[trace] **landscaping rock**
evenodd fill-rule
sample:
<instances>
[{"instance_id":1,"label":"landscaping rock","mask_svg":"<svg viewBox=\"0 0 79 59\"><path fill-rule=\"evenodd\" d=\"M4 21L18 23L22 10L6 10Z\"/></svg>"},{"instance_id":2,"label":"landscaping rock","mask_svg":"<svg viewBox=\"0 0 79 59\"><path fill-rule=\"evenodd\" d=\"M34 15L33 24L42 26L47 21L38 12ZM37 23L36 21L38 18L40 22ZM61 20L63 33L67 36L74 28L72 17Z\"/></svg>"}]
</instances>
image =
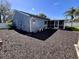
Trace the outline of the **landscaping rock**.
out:
<instances>
[{"instance_id":1,"label":"landscaping rock","mask_svg":"<svg viewBox=\"0 0 79 59\"><path fill-rule=\"evenodd\" d=\"M46 40L44 41L38 39L25 35L23 35L13 30L0 30L0 39L1 37L3 42L2 49L0 52L0 59L78 59L78 57L75 49L74 44L76 44L78 40L78 36L79 34L75 32L69 31L59 30Z\"/></svg>"}]
</instances>

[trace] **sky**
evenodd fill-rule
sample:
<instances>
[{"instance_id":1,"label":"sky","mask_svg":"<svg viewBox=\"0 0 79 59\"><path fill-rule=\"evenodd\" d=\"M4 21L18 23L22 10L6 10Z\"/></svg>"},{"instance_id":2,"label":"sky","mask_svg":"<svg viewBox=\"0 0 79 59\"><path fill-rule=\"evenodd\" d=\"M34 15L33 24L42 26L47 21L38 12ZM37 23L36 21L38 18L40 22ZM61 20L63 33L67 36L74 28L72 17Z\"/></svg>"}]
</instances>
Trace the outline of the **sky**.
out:
<instances>
[{"instance_id":1,"label":"sky","mask_svg":"<svg viewBox=\"0 0 79 59\"><path fill-rule=\"evenodd\" d=\"M48 15L46 16L52 19L61 19L65 18L65 16L64 12L68 10L70 9L68 8L75 7L79 7L79 0L8 0L11 5L11 8L14 9L15 9L27 12L28 13L36 14L36 15L40 13L45 13L43 14Z\"/></svg>"}]
</instances>

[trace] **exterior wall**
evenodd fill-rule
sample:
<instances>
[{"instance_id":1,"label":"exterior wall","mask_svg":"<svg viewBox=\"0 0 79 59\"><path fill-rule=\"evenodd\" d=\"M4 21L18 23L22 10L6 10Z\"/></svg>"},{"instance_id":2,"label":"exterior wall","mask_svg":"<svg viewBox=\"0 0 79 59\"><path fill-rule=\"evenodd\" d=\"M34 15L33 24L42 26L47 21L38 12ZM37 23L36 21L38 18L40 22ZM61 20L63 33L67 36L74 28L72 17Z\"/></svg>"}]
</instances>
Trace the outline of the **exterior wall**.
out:
<instances>
[{"instance_id":1,"label":"exterior wall","mask_svg":"<svg viewBox=\"0 0 79 59\"><path fill-rule=\"evenodd\" d=\"M45 29L45 22L46 20L34 17L30 16L27 15L27 14L17 11L15 11L15 14L13 18L13 25L17 27L16 28L24 31L31 32L35 32Z\"/></svg>"},{"instance_id":2,"label":"exterior wall","mask_svg":"<svg viewBox=\"0 0 79 59\"><path fill-rule=\"evenodd\" d=\"M31 23L32 27L32 32L35 32L40 31L44 29L45 29L46 26L45 23L46 20L38 18L34 18L34 20L33 18Z\"/></svg>"},{"instance_id":3,"label":"exterior wall","mask_svg":"<svg viewBox=\"0 0 79 59\"><path fill-rule=\"evenodd\" d=\"M13 26L16 26L16 28L21 30L29 32L30 30L30 26L28 25L30 25L29 21L30 17L26 15L21 12L17 11L13 11L15 12L15 14L13 18Z\"/></svg>"}]
</instances>

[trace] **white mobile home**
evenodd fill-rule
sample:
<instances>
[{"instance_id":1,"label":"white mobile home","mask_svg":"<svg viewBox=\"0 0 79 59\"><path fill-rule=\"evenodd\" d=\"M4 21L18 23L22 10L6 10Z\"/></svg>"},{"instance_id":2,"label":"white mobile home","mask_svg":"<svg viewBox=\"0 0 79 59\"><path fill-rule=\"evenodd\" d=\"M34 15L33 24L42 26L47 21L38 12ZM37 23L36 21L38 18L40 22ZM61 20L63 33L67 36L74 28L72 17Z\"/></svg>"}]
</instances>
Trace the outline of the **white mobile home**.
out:
<instances>
[{"instance_id":1,"label":"white mobile home","mask_svg":"<svg viewBox=\"0 0 79 59\"><path fill-rule=\"evenodd\" d=\"M27 13L21 11L15 10L14 13L15 13L13 19L13 27L14 25L17 29L29 32L35 32L40 31L47 28L47 21L50 19L45 18L47 19L43 18L42 18L38 16Z\"/></svg>"}]
</instances>

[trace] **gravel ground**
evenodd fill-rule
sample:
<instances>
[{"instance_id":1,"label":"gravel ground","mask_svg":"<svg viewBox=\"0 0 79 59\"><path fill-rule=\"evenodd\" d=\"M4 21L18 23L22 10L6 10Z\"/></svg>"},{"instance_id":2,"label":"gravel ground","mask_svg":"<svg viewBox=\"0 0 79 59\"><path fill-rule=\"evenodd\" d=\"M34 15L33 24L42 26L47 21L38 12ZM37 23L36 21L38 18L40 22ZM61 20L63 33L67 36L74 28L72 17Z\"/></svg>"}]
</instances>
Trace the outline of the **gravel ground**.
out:
<instances>
[{"instance_id":1,"label":"gravel ground","mask_svg":"<svg viewBox=\"0 0 79 59\"><path fill-rule=\"evenodd\" d=\"M37 39L29 36L20 34L17 32L13 30L0 30L0 38L2 39L3 43L2 48L0 50L0 59L78 59L74 45L75 44L77 43L78 37L79 34L76 32L67 31L61 30L56 31L51 37L44 41L40 40Z\"/></svg>"}]
</instances>

